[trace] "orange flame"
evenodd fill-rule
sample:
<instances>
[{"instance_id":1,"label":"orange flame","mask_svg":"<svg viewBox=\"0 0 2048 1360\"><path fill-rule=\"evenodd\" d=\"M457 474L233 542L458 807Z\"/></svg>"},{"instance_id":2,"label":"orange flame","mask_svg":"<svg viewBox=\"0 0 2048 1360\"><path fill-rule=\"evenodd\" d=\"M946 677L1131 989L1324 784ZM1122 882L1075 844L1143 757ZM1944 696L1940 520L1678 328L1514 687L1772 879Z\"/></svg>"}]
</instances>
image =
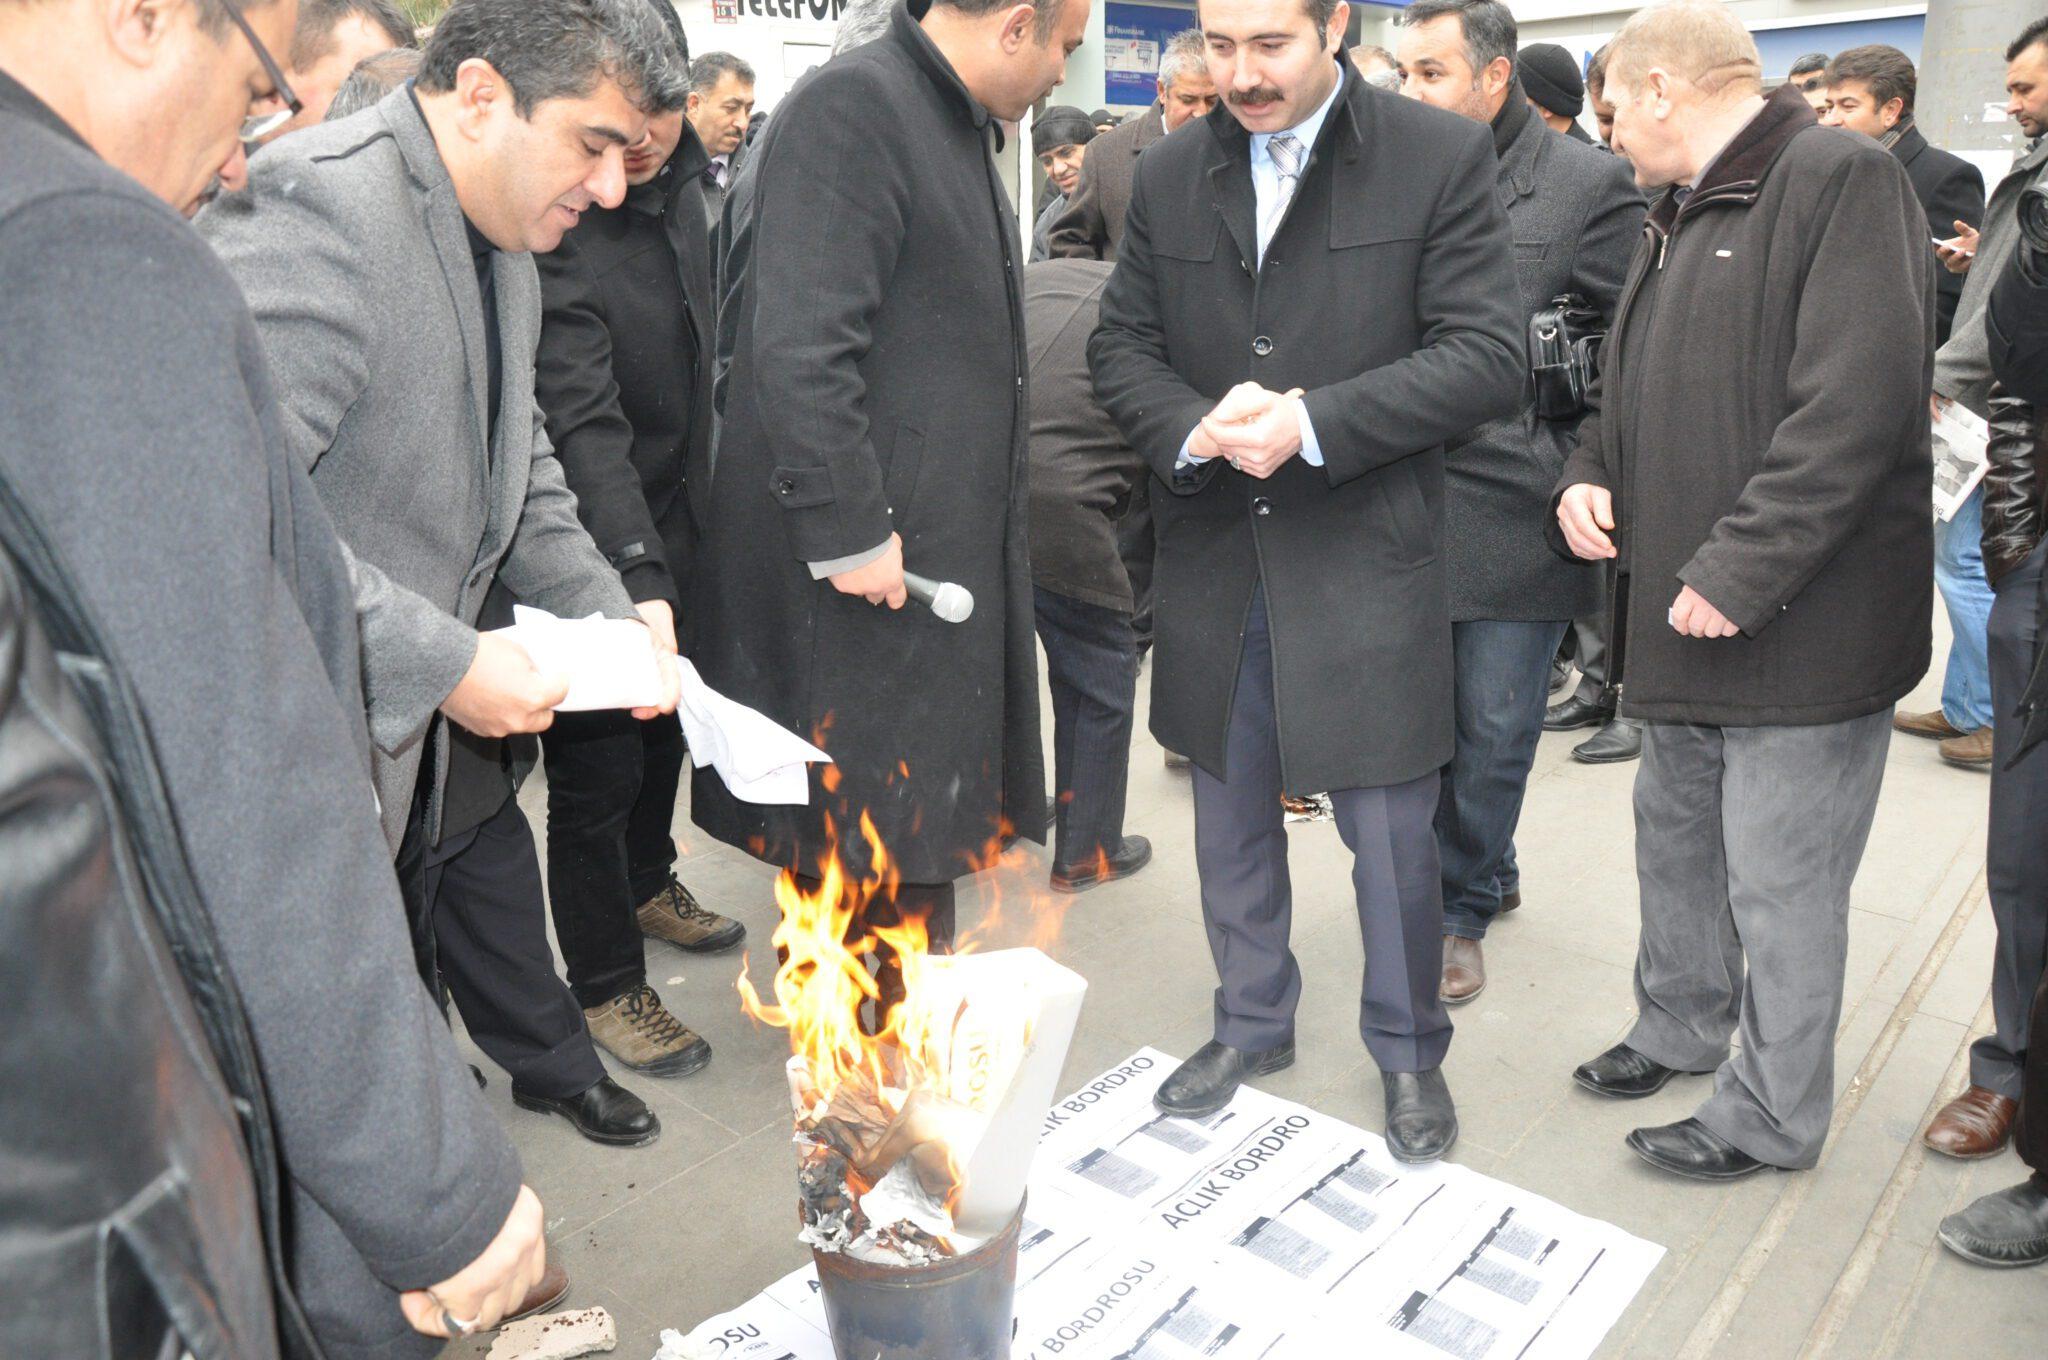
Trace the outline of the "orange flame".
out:
<instances>
[{"instance_id":1,"label":"orange flame","mask_svg":"<svg viewBox=\"0 0 2048 1360\"><path fill-rule=\"evenodd\" d=\"M922 1173L945 1182L947 1208L956 1206L962 1171L946 1133L951 1113L991 1110L1029 1043L1030 1023L1018 998L972 997L975 1018L967 1019L968 1000L939 982L926 921L914 918L889 926L867 920L870 907L898 900L900 874L870 817L863 811L859 823L867 867L856 876L835 846L820 859L817 889L807 892L792 871L784 870L773 887L781 918L771 938L781 959L772 980L772 1002L760 996L744 963L736 984L745 1014L786 1031L806 1089L798 1093L801 1106L817 1110L843 1094L888 1121L923 1130L943 1151L944 1168L928 1166L929 1152L917 1158ZM1054 905L1049 894L1024 893L1028 910L1020 924L1003 886L1034 862L1027 851L1006 848L1012 839L1005 825L969 863L976 874L993 867L1011 871L989 876L982 920L955 948L964 955L998 940L1047 947L1057 938L1066 903ZM884 998L868 963L882 949L893 955L901 971L902 999L868 1027L861 1023L863 1003L882 1011ZM902 1120L896 1121L919 1092L927 1097Z\"/></svg>"}]
</instances>

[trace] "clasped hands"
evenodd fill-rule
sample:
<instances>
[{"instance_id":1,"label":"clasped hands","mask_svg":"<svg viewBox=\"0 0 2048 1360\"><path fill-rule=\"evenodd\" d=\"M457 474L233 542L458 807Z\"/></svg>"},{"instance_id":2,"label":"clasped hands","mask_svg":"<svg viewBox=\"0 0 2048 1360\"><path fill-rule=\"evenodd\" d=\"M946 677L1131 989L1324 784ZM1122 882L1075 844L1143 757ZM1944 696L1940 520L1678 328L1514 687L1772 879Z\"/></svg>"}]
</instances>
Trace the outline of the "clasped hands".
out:
<instances>
[{"instance_id":1,"label":"clasped hands","mask_svg":"<svg viewBox=\"0 0 2048 1360\"><path fill-rule=\"evenodd\" d=\"M1298 388L1286 393L1276 393L1253 381L1233 387L1209 414L1202 419L1189 439L1188 456L1196 461L1222 457L1236 470L1258 479L1268 479L1285 462L1300 452L1302 444Z\"/></svg>"},{"instance_id":2,"label":"clasped hands","mask_svg":"<svg viewBox=\"0 0 2048 1360\"><path fill-rule=\"evenodd\" d=\"M1610 535L1615 527L1611 490L1594 484L1582 483L1568 487L1559 500L1557 517L1568 546L1575 555L1584 560L1612 559L1618 554ZM1679 634L1704 639L1719 639L1737 636L1741 629L1689 585L1683 586L1667 612L1667 622Z\"/></svg>"}]
</instances>

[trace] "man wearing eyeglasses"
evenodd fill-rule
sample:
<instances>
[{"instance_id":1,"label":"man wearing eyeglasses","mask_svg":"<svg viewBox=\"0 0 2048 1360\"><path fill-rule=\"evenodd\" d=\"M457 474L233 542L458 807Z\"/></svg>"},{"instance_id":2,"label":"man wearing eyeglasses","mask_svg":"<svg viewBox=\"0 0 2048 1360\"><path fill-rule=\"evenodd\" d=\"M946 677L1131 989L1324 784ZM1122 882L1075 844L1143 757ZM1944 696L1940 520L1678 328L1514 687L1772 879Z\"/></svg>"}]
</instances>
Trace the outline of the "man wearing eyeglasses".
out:
<instances>
[{"instance_id":1,"label":"man wearing eyeglasses","mask_svg":"<svg viewBox=\"0 0 2048 1360\"><path fill-rule=\"evenodd\" d=\"M446 1336L491 1326L516 1307L544 1269L541 1208L416 975L371 790L354 593L346 560L308 476L292 455L259 336L233 280L179 218L239 151L251 105L277 93L297 105L270 54L291 38L295 0L236 6L220 0L0 0L0 456L5 499L37 524L106 642L108 665L136 696L205 919L236 982L276 1132L286 1236L267 1244L282 1268L271 1280L220 1268L241 1256L212 1246L233 1224L209 1210L249 1194L223 1166L176 1188L113 1185L101 1172L142 1130L65 1126L64 1106L17 1090L4 1105L7 1130L41 1135L45 1163L82 1166L73 1207L86 1225L118 1216L157 1253L150 1279L178 1282L176 1300L254 1353L311 1353L315 1341L332 1360L432 1355ZM180 1349L130 1253L79 1254L77 1231L27 1238L11 1220L0 1287L27 1304L0 1317L0 1355L159 1354ZM49 960L88 979L85 960ZM104 1289L132 1302L110 1316Z\"/></svg>"}]
</instances>

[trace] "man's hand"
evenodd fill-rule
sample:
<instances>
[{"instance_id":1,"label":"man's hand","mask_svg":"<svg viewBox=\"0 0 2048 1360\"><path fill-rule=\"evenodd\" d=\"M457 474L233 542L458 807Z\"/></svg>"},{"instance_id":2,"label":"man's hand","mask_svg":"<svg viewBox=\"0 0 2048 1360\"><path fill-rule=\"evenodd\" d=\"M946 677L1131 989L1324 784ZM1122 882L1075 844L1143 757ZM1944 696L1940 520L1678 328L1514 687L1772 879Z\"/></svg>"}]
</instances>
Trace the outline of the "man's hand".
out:
<instances>
[{"instance_id":1,"label":"man's hand","mask_svg":"<svg viewBox=\"0 0 2048 1360\"><path fill-rule=\"evenodd\" d=\"M637 720L647 721L663 715L673 713L679 705L680 695L680 672L674 653L657 652L656 658L662 681L662 700L655 706L630 709L631 716Z\"/></svg>"},{"instance_id":2,"label":"man's hand","mask_svg":"<svg viewBox=\"0 0 2048 1360\"><path fill-rule=\"evenodd\" d=\"M444 1338L455 1335L444 1323L443 1310L475 1331L489 1331L515 1309L545 1270L544 1218L541 1203L531 1188L523 1185L503 1226L484 1252L460 1272L426 1289L405 1291L400 1297L401 1310L414 1330L426 1336Z\"/></svg>"},{"instance_id":3,"label":"man's hand","mask_svg":"<svg viewBox=\"0 0 2048 1360\"><path fill-rule=\"evenodd\" d=\"M1280 466L1300 452L1300 410L1288 396L1269 390L1263 409L1233 422L1224 422L1212 414L1202 419L1202 427L1236 470L1263 481L1280 470Z\"/></svg>"},{"instance_id":4,"label":"man's hand","mask_svg":"<svg viewBox=\"0 0 2048 1360\"><path fill-rule=\"evenodd\" d=\"M1567 488L1560 499L1557 516L1568 546L1577 557L1587 561L1615 558L1617 551L1609 535L1615 528L1611 491L1597 484L1581 483Z\"/></svg>"},{"instance_id":5,"label":"man's hand","mask_svg":"<svg viewBox=\"0 0 2048 1360\"><path fill-rule=\"evenodd\" d=\"M1668 612L1669 621L1674 630L1683 635L1697 638L1716 639L1734 637L1741 631L1717 609L1690 587L1682 588Z\"/></svg>"},{"instance_id":6,"label":"man's hand","mask_svg":"<svg viewBox=\"0 0 2048 1360\"><path fill-rule=\"evenodd\" d=\"M656 652L674 656L678 651L673 612L669 603L664 600L655 599L636 603L634 608L652 633Z\"/></svg>"},{"instance_id":7,"label":"man's hand","mask_svg":"<svg viewBox=\"0 0 2048 1360\"><path fill-rule=\"evenodd\" d=\"M1965 274L1973 263L1979 242L1980 234L1978 230L1957 219L1953 224L1957 232L1956 237L1935 244L1938 261L1951 273Z\"/></svg>"},{"instance_id":8,"label":"man's hand","mask_svg":"<svg viewBox=\"0 0 2048 1360\"><path fill-rule=\"evenodd\" d=\"M440 712L467 730L482 737L501 737L518 733L538 733L551 726L554 706L565 700L570 686L567 678L541 675L523 648L490 632L480 632L477 651L468 671L440 706Z\"/></svg>"},{"instance_id":9,"label":"man's hand","mask_svg":"<svg viewBox=\"0 0 2048 1360\"><path fill-rule=\"evenodd\" d=\"M1931 419L1939 420L1947 408L1952 404L1952 400L1937 393L1931 393L1929 404Z\"/></svg>"},{"instance_id":10,"label":"man's hand","mask_svg":"<svg viewBox=\"0 0 2048 1360\"><path fill-rule=\"evenodd\" d=\"M871 604L887 604L890 609L901 609L907 601L900 534L892 533L881 556L861 567L830 576L828 580L839 592L864 597Z\"/></svg>"}]
</instances>

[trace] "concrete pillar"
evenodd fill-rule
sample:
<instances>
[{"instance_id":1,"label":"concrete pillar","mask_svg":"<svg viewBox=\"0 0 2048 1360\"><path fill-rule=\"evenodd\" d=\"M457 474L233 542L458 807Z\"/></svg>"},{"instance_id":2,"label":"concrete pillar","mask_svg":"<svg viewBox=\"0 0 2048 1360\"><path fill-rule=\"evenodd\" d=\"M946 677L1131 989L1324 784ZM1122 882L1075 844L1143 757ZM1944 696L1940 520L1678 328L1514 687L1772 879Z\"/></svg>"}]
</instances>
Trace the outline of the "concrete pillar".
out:
<instances>
[{"instance_id":1,"label":"concrete pillar","mask_svg":"<svg viewBox=\"0 0 2048 1360\"><path fill-rule=\"evenodd\" d=\"M2041 11L2035 0L1929 0L1915 109L1918 126L1931 143L1972 160L1985 170L1988 191L2026 144L2017 123L2003 116L2005 48Z\"/></svg>"}]
</instances>

